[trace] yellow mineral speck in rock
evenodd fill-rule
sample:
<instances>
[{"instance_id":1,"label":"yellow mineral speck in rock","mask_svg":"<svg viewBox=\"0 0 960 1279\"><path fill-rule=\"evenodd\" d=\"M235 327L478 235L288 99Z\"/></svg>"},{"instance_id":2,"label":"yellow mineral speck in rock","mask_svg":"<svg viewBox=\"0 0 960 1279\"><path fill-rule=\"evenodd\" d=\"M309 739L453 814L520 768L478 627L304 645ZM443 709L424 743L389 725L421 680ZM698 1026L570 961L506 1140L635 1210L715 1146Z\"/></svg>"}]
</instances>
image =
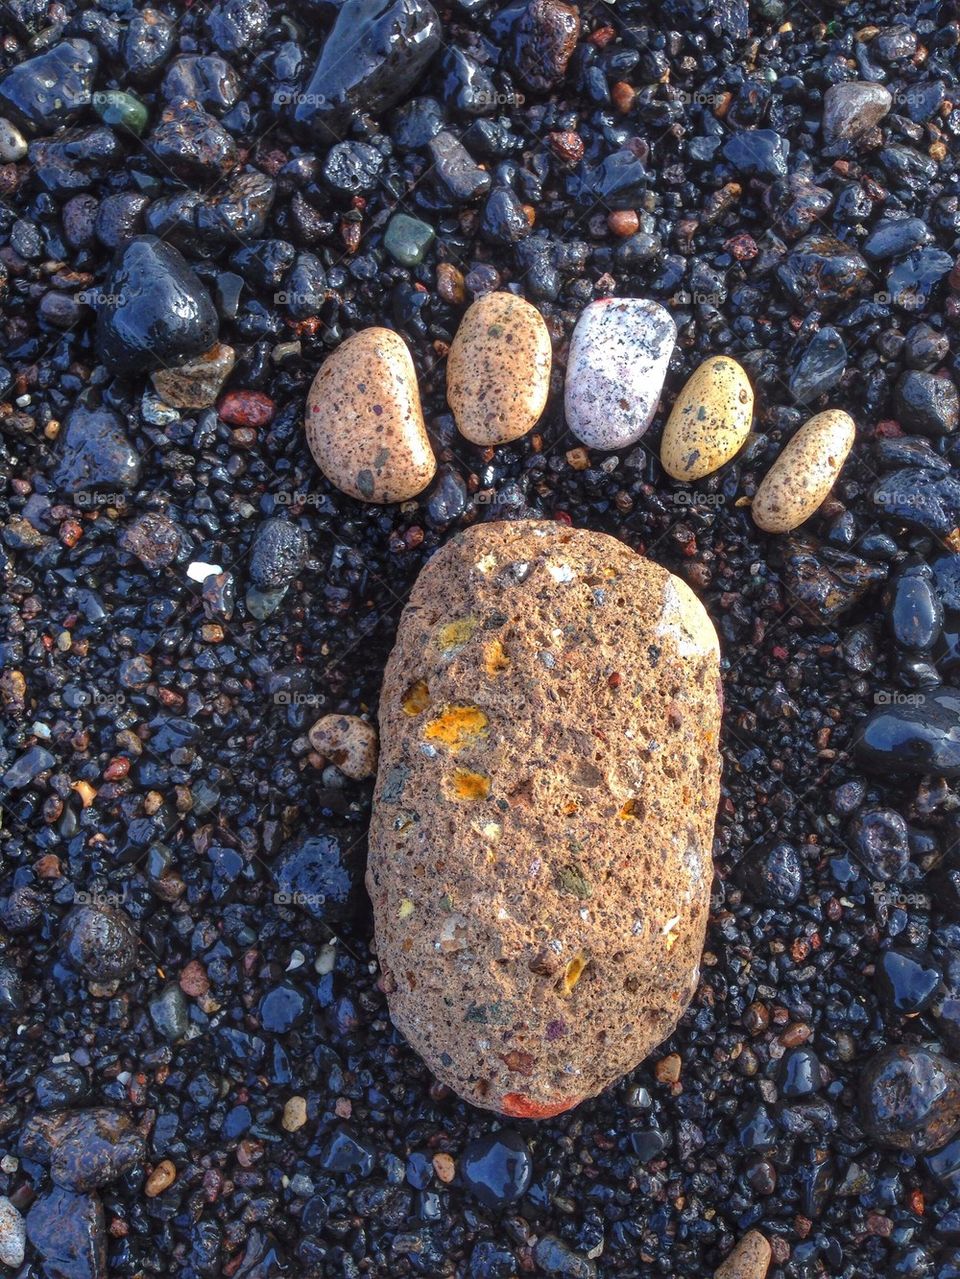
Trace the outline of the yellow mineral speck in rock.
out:
<instances>
[{"instance_id":1,"label":"yellow mineral speck in rock","mask_svg":"<svg viewBox=\"0 0 960 1279\"><path fill-rule=\"evenodd\" d=\"M511 665L510 659L506 654L500 639L494 639L485 646L484 653L484 665L487 676L493 677L506 671Z\"/></svg>"},{"instance_id":2,"label":"yellow mineral speck in rock","mask_svg":"<svg viewBox=\"0 0 960 1279\"><path fill-rule=\"evenodd\" d=\"M484 800L489 797L491 786L490 778L483 774L464 769L455 769L449 783L449 790L452 797L458 800L470 802Z\"/></svg>"},{"instance_id":3,"label":"yellow mineral speck in rock","mask_svg":"<svg viewBox=\"0 0 960 1279\"><path fill-rule=\"evenodd\" d=\"M461 648L469 641L479 625L479 619L475 617L465 617L445 624L439 628L437 641L440 651L445 654Z\"/></svg>"},{"instance_id":4,"label":"yellow mineral speck in rock","mask_svg":"<svg viewBox=\"0 0 960 1279\"><path fill-rule=\"evenodd\" d=\"M429 706L430 702L428 686L424 680L418 680L407 689L403 697L402 708L406 714L412 717L419 715Z\"/></svg>"},{"instance_id":5,"label":"yellow mineral speck in rock","mask_svg":"<svg viewBox=\"0 0 960 1279\"><path fill-rule=\"evenodd\" d=\"M680 922L680 916L674 916L665 924L662 931L668 951L672 949L679 937L679 932L677 927Z\"/></svg>"},{"instance_id":6,"label":"yellow mineral speck in rock","mask_svg":"<svg viewBox=\"0 0 960 1279\"><path fill-rule=\"evenodd\" d=\"M640 815L642 808L640 801L632 798L624 803L618 814L621 820L634 820Z\"/></svg>"},{"instance_id":7,"label":"yellow mineral speck in rock","mask_svg":"<svg viewBox=\"0 0 960 1279\"><path fill-rule=\"evenodd\" d=\"M583 952L578 952L566 965L561 981L559 993L565 997L569 997L580 979L588 964L587 958Z\"/></svg>"},{"instance_id":8,"label":"yellow mineral speck in rock","mask_svg":"<svg viewBox=\"0 0 960 1279\"><path fill-rule=\"evenodd\" d=\"M424 735L427 741L435 742L456 753L475 743L485 735L489 722L487 717L478 707L466 705L448 707L427 723L424 729Z\"/></svg>"},{"instance_id":9,"label":"yellow mineral speck in rock","mask_svg":"<svg viewBox=\"0 0 960 1279\"><path fill-rule=\"evenodd\" d=\"M398 919L405 920L414 914L415 907L413 901L405 897L401 903L398 912Z\"/></svg>"},{"instance_id":10,"label":"yellow mineral speck in rock","mask_svg":"<svg viewBox=\"0 0 960 1279\"><path fill-rule=\"evenodd\" d=\"M485 822L481 826L473 828L489 842L494 844L498 842L502 834L502 826L496 822Z\"/></svg>"},{"instance_id":11,"label":"yellow mineral speck in rock","mask_svg":"<svg viewBox=\"0 0 960 1279\"><path fill-rule=\"evenodd\" d=\"M487 554L478 561L475 566L479 572L486 575L492 572L496 566L496 557L492 554Z\"/></svg>"}]
</instances>

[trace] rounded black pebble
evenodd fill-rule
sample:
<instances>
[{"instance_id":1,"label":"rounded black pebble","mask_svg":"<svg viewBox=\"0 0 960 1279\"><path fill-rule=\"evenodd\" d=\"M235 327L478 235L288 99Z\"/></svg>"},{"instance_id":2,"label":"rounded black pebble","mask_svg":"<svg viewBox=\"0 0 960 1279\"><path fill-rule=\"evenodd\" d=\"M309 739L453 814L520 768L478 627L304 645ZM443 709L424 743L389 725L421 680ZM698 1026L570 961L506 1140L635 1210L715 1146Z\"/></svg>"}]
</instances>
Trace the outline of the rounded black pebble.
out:
<instances>
[{"instance_id":1,"label":"rounded black pebble","mask_svg":"<svg viewBox=\"0 0 960 1279\"><path fill-rule=\"evenodd\" d=\"M211 297L179 251L154 236L146 235L133 238L120 253L98 306L96 345L99 358L113 374L132 374L181 363L208 350L217 339L219 322Z\"/></svg>"},{"instance_id":2,"label":"rounded black pebble","mask_svg":"<svg viewBox=\"0 0 960 1279\"><path fill-rule=\"evenodd\" d=\"M758 850L747 857L739 876L747 890L755 900L772 905L790 905L798 899L802 885L802 863L796 847L785 841L777 841Z\"/></svg>"},{"instance_id":3,"label":"rounded black pebble","mask_svg":"<svg viewBox=\"0 0 960 1279\"><path fill-rule=\"evenodd\" d=\"M484 1206L490 1209L499 1209L522 1198L530 1182L533 1164L529 1148L524 1140L513 1130L500 1130L475 1140L464 1151L459 1167L465 1185Z\"/></svg>"},{"instance_id":4,"label":"rounded black pebble","mask_svg":"<svg viewBox=\"0 0 960 1279\"><path fill-rule=\"evenodd\" d=\"M864 1068L860 1085L860 1108L863 1125L870 1139L884 1147L920 1154L939 1149L960 1130L960 1068L942 1054L915 1045L898 1045L880 1052Z\"/></svg>"}]
</instances>

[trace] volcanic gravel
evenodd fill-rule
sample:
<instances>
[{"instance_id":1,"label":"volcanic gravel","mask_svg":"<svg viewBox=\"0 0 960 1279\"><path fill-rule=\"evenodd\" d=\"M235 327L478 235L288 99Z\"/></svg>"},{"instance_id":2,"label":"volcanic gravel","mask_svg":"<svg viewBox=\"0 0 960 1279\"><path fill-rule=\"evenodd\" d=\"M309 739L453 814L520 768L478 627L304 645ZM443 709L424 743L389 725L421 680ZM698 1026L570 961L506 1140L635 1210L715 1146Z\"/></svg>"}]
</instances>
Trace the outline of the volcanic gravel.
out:
<instances>
[{"instance_id":1,"label":"volcanic gravel","mask_svg":"<svg viewBox=\"0 0 960 1279\"><path fill-rule=\"evenodd\" d=\"M461 0L436 14L424 0L198 0L139 9L129 0L0 2L0 567L0 1261L24 1279L372 1276L709 1276L753 1227L771 1242L773 1279L960 1277L960 830L960 507L957 322L960 317L960 7L955 1L703 0L495 3ZM715 842L716 881L700 986L678 1032L631 1077L557 1120L498 1122L442 1089L389 1024L362 882L371 791L313 753L307 731L324 714L372 715L405 595L433 550L470 522L535 515L613 534L688 580L716 622L724 657L724 784ZM328 351L367 325L393 326L411 346L439 471L427 493L399 506L363 505L332 489L312 462L301 425L308 386ZM610 294L659 301L680 330L659 415L642 443L615 454L584 450L563 425L563 373L572 327L588 302ZM516 289L542 311L555 346L552 396L532 435L486 451L459 437L445 402L445 357L467 303L492 288ZM756 389L755 435L726 469L688 488L665 477L655 447L673 397L709 354L740 360ZM772 538L753 526L748 500L784 444L814 411L849 411L858 437L832 496L801 531ZM234 349L182 376L206 383L209 408L170 408L152 384L218 341Z\"/></svg>"}]
</instances>

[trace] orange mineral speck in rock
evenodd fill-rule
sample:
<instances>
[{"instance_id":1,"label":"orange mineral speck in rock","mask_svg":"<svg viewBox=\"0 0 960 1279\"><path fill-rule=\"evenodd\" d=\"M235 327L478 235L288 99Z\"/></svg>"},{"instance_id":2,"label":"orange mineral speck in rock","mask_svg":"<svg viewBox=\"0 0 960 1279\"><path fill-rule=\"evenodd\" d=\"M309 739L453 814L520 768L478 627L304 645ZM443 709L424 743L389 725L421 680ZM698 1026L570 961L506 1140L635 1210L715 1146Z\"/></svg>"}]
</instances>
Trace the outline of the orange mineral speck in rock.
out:
<instances>
[{"instance_id":1,"label":"orange mineral speck in rock","mask_svg":"<svg viewBox=\"0 0 960 1279\"><path fill-rule=\"evenodd\" d=\"M499 639L494 639L485 646L484 653L484 667L487 675L493 677L506 671L511 665L510 659L506 654Z\"/></svg>"},{"instance_id":2,"label":"orange mineral speck in rock","mask_svg":"<svg viewBox=\"0 0 960 1279\"><path fill-rule=\"evenodd\" d=\"M489 777L483 774L464 769L455 769L449 783L449 791L452 797L458 800L469 802L485 800L489 797L491 789L491 782Z\"/></svg>"},{"instance_id":3,"label":"orange mineral speck in rock","mask_svg":"<svg viewBox=\"0 0 960 1279\"><path fill-rule=\"evenodd\" d=\"M423 712L430 704L429 690L425 681L421 679L412 684L407 690L403 697L402 708L406 714L412 717L416 716Z\"/></svg>"},{"instance_id":4,"label":"orange mineral speck in rock","mask_svg":"<svg viewBox=\"0 0 960 1279\"><path fill-rule=\"evenodd\" d=\"M576 1106L580 1101L581 1097L568 1097L555 1102L538 1102L520 1093L508 1093L502 1098L501 1105L502 1112L511 1117L521 1118L544 1119L553 1117Z\"/></svg>"},{"instance_id":5,"label":"orange mineral speck in rock","mask_svg":"<svg viewBox=\"0 0 960 1279\"><path fill-rule=\"evenodd\" d=\"M567 964L560 984L559 993L564 997L569 997L587 967L589 961L583 952L579 952Z\"/></svg>"},{"instance_id":6,"label":"orange mineral speck in rock","mask_svg":"<svg viewBox=\"0 0 960 1279\"><path fill-rule=\"evenodd\" d=\"M618 815L621 820L635 820L642 815L642 802L632 797L624 803L620 810Z\"/></svg>"},{"instance_id":7,"label":"orange mineral speck in rock","mask_svg":"<svg viewBox=\"0 0 960 1279\"><path fill-rule=\"evenodd\" d=\"M485 735L489 722L487 717L478 707L467 705L450 706L427 723L424 729L424 735L427 741L435 742L456 753L475 743Z\"/></svg>"},{"instance_id":8,"label":"orange mineral speck in rock","mask_svg":"<svg viewBox=\"0 0 960 1279\"><path fill-rule=\"evenodd\" d=\"M479 624L479 619L475 617L464 617L445 624L439 628L437 642L441 652L446 653L464 646L475 632Z\"/></svg>"}]
</instances>

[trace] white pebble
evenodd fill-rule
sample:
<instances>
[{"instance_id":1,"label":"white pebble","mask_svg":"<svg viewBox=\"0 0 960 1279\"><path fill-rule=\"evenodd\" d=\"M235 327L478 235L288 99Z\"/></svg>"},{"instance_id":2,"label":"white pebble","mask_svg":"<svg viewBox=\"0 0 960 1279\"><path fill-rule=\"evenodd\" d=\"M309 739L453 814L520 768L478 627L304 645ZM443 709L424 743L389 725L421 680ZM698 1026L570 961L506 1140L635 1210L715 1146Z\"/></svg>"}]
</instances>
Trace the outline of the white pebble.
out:
<instances>
[{"instance_id":1,"label":"white pebble","mask_svg":"<svg viewBox=\"0 0 960 1279\"><path fill-rule=\"evenodd\" d=\"M24 1219L8 1198L0 1196L0 1263L11 1268L17 1268L23 1263L26 1244L26 1233Z\"/></svg>"}]
</instances>

